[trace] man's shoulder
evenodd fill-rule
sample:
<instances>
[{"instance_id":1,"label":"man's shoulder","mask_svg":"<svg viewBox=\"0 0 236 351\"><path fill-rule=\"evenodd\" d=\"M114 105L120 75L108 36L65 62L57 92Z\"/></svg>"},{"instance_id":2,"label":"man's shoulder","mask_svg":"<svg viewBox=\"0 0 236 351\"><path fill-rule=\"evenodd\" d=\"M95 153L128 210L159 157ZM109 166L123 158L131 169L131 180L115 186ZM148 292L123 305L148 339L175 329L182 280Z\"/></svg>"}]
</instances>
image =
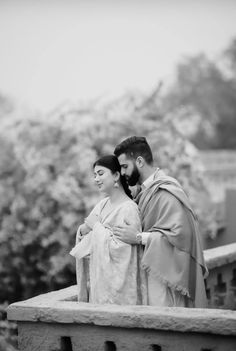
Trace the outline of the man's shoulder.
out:
<instances>
[{"instance_id":1,"label":"man's shoulder","mask_svg":"<svg viewBox=\"0 0 236 351\"><path fill-rule=\"evenodd\" d=\"M157 191L152 192L152 197L163 197L167 198L171 197L170 198L174 196L171 192L166 189L159 187L155 190Z\"/></svg>"},{"instance_id":2,"label":"man's shoulder","mask_svg":"<svg viewBox=\"0 0 236 351\"><path fill-rule=\"evenodd\" d=\"M156 191L152 192L152 196L151 196L150 200L157 201L161 201L161 202L165 201L166 202L170 201L179 202L179 201L173 193L166 189L158 187Z\"/></svg>"}]
</instances>

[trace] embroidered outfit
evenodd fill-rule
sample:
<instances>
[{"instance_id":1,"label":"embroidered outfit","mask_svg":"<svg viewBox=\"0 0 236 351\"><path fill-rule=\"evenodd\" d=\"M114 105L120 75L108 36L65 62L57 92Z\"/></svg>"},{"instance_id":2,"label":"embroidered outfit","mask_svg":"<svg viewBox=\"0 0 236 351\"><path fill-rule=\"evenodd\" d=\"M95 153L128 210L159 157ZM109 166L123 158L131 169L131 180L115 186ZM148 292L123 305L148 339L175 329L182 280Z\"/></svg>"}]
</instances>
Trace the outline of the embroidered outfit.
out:
<instances>
[{"instance_id":1,"label":"embroidered outfit","mask_svg":"<svg viewBox=\"0 0 236 351\"><path fill-rule=\"evenodd\" d=\"M146 274L141 268L142 249L141 245L130 245L122 242L113 235L112 228L115 226L124 224L126 220L139 231L141 230L141 225L138 208L137 204L131 200L127 200L109 211L108 206L109 198L105 198L97 204L85 221L92 229L79 243L72 249L71 254L76 257L76 269L78 289L78 301L90 302L100 304L127 304L132 305L143 304L147 304L146 279ZM89 263L86 256L90 255Z\"/></svg>"}]
</instances>

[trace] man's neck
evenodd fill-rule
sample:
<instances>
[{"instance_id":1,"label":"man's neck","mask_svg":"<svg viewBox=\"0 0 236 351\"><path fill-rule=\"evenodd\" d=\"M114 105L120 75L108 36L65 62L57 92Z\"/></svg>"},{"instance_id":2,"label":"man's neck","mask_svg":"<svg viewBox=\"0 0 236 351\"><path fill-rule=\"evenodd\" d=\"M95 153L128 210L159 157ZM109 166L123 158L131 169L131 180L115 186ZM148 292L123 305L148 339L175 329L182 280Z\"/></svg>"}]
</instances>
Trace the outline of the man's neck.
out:
<instances>
[{"instance_id":1,"label":"man's neck","mask_svg":"<svg viewBox=\"0 0 236 351\"><path fill-rule=\"evenodd\" d=\"M151 176L155 171L156 170L155 167L151 166L147 166L149 167L146 167L142 169L142 173L140 172L139 184L141 184L139 185L143 184L143 182Z\"/></svg>"}]
</instances>

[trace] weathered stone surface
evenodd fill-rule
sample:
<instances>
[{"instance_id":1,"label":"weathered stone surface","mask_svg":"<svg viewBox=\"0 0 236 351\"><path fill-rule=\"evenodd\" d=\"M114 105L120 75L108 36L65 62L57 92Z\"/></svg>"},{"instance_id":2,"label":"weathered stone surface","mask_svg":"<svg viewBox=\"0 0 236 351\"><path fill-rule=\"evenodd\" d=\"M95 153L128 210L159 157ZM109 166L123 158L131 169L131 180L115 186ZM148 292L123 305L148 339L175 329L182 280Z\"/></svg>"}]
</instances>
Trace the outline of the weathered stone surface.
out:
<instances>
[{"instance_id":1,"label":"weathered stone surface","mask_svg":"<svg viewBox=\"0 0 236 351\"><path fill-rule=\"evenodd\" d=\"M25 301L12 304L8 308L8 320L69 324L67 323L128 328L138 328L153 329L186 332L208 333L226 335L236 335L236 312L229 310L201 309L171 308L162 308L150 306L129 306L107 305L96 305L84 303L80 303L68 300L74 299L76 292L76 285L56 292L41 295Z\"/></svg>"},{"instance_id":2,"label":"weathered stone surface","mask_svg":"<svg viewBox=\"0 0 236 351\"><path fill-rule=\"evenodd\" d=\"M19 348L23 351L71 351L95 351L109 351L113 350L126 351L148 351L152 350L171 351L198 351L202 350L221 351L235 351L236 343L236 338L232 336L213 335L206 333L186 333L171 331L166 331L149 329L121 328L99 326L93 325L61 324L54 324L27 322L21 322L19 326ZM64 339L67 342L63 343Z\"/></svg>"},{"instance_id":3,"label":"weathered stone surface","mask_svg":"<svg viewBox=\"0 0 236 351\"><path fill-rule=\"evenodd\" d=\"M236 312L231 310L212 309L161 308L150 306L136 306L96 305L77 302L77 287L73 286L65 289L44 294L28 300L12 304L8 309L8 319L18 321L19 351L93 351L112 351L117 350L122 351L140 351L147 350L170 351L184 350L199 351L236 351ZM236 243L219 248L204 251L210 274L207 280L207 289L210 306L222 306L226 308L234 305L236 286L235 281ZM232 301L226 301L232 295Z\"/></svg>"},{"instance_id":4,"label":"weathered stone surface","mask_svg":"<svg viewBox=\"0 0 236 351\"><path fill-rule=\"evenodd\" d=\"M217 267L220 267L227 264L234 262L236 262L236 243L232 243L234 244L230 244L211 249L209 249L204 251L204 255L208 269L210 270Z\"/></svg>"}]
</instances>

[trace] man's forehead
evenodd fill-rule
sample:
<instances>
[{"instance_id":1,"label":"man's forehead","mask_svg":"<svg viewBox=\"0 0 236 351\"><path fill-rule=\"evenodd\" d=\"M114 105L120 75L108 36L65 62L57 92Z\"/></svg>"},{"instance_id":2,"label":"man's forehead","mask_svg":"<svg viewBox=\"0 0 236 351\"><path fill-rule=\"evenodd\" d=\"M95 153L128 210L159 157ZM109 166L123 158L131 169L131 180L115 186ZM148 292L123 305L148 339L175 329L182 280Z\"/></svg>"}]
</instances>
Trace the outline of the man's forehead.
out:
<instances>
[{"instance_id":1,"label":"man's forehead","mask_svg":"<svg viewBox=\"0 0 236 351\"><path fill-rule=\"evenodd\" d=\"M132 162L132 161L131 159L127 157L127 155L123 153L124 154L122 154L119 156L118 157L119 162L121 165L126 164L130 162Z\"/></svg>"}]
</instances>

